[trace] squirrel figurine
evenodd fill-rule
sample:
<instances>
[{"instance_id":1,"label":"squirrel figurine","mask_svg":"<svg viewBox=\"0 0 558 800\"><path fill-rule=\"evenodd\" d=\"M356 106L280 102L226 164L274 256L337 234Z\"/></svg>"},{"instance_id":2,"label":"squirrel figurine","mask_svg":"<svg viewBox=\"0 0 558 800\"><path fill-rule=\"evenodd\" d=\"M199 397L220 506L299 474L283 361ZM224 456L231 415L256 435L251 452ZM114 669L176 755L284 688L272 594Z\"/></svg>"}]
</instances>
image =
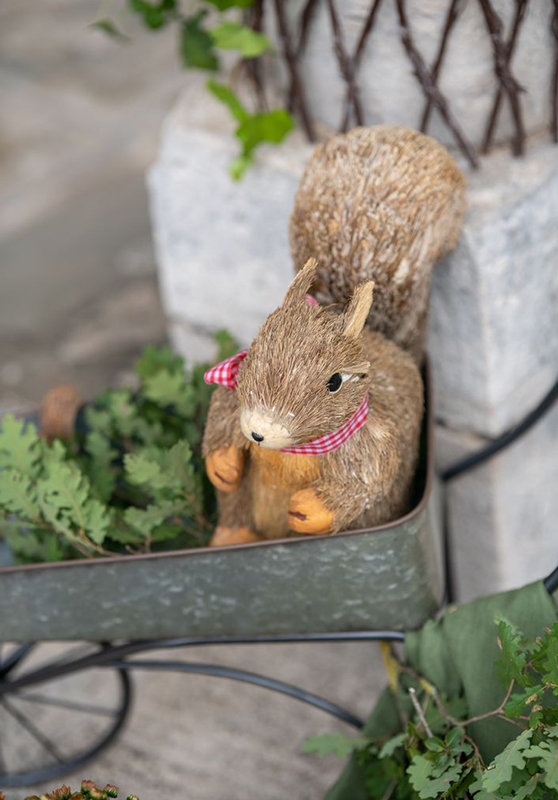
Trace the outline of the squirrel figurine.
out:
<instances>
[{"instance_id":1,"label":"squirrel figurine","mask_svg":"<svg viewBox=\"0 0 558 800\"><path fill-rule=\"evenodd\" d=\"M268 317L249 349L207 371L206 381L220 384L213 393L202 445L207 473L218 494L219 522L210 544L227 545L304 534L323 534L384 524L407 512L411 501L423 409L423 388L419 368L423 358L431 274L434 263L456 245L465 208L465 178L445 148L430 137L401 126L381 125L338 135L316 149L300 181L290 222L290 239L296 275L280 307Z\"/></svg>"}]
</instances>

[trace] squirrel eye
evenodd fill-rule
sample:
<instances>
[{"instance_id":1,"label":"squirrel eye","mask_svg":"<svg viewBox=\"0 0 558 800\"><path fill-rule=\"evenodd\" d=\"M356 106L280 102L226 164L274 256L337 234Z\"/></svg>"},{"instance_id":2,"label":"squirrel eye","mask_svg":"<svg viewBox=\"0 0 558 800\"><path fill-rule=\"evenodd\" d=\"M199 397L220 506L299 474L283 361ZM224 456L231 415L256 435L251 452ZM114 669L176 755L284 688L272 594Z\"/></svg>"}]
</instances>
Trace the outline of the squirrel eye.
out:
<instances>
[{"instance_id":1,"label":"squirrel eye","mask_svg":"<svg viewBox=\"0 0 558 800\"><path fill-rule=\"evenodd\" d=\"M326 383L326 388L330 393L334 393L338 391L343 383L343 379L340 373L334 373L328 380Z\"/></svg>"}]
</instances>

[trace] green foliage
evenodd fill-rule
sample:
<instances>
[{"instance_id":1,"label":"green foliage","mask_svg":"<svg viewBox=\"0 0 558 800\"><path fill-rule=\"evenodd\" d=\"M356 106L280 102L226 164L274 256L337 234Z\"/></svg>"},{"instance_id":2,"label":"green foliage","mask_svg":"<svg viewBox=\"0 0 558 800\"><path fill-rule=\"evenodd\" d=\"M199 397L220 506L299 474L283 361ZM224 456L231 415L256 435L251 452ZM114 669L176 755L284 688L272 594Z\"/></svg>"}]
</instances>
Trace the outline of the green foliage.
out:
<instances>
[{"instance_id":1,"label":"green foliage","mask_svg":"<svg viewBox=\"0 0 558 800\"><path fill-rule=\"evenodd\" d=\"M225 11L232 8L241 8L239 9L247 8L252 6L255 0L207 0L210 4L214 6L220 11Z\"/></svg>"},{"instance_id":2,"label":"green foliage","mask_svg":"<svg viewBox=\"0 0 558 800\"><path fill-rule=\"evenodd\" d=\"M180 55L184 66L213 71L219 70L219 61L214 49L214 40L208 31L204 29L203 23L208 11L202 10L197 13L182 20L180 47Z\"/></svg>"},{"instance_id":3,"label":"green foliage","mask_svg":"<svg viewBox=\"0 0 558 800\"><path fill-rule=\"evenodd\" d=\"M263 113L250 114L244 107L236 94L228 87L209 79L207 86L214 96L227 107L235 120L239 123L234 133L241 143L242 147L241 153L233 161L230 167L231 176L236 180L240 179L253 161L253 153L259 145L266 142L277 144L281 142L294 127L293 119L287 111L278 109Z\"/></svg>"},{"instance_id":4,"label":"green foliage","mask_svg":"<svg viewBox=\"0 0 558 800\"><path fill-rule=\"evenodd\" d=\"M399 800L428 800L432 798L449 798L457 800L549 800L558 796L558 637L558 622L534 642L527 641L521 632L507 621L499 618L496 622L499 651L494 667L502 681L503 697L500 707L482 716L511 720L517 727L517 735L489 764L485 764L467 727L479 718L469 718L461 698L450 700L439 696L435 688L405 665L401 665L397 697L399 708L415 712L406 721L404 730L387 739L359 736L355 738L332 733L313 737L303 745L303 750L321 755L334 754L343 759L351 754L361 766L367 795L373 800L393 797ZM409 702L410 688L419 702L420 714Z\"/></svg>"},{"instance_id":5,"label":"green foliage","mask_svg":"<svg viewBox=\"0 0 558 800\"><path fill-rule=\"evenodd\" d=\"M270 42L267 36L241 24L234 21L225 21L211 30L210 34L216 47L225 50L234 50L238 51L246 58L254 58L260 56L270 48Z\"/></svg>"},{"instance_id":6,"label":"green foliage","mask_svg":"<svg viewBox=\"0 0 558 800\"><path fill-rule=\"evenodd\" d=\"M91 23L89 27L99 30L111 38L121 42L129 42L131 39L120 31L112 20L104 18Z\"/></svg>"},{"instance_id":7,"label":"green foliage","mask_svg":"<svg viewBox=\"0 0 558 800\"><path fill-rule=\"evenodd\" d=\"M152 30L160 29L177 16L177 7L176 0L160 0L160 2L149 2L149 0L129 0L129 6L131 10L139 15L145 25Z\"/></svg>"},{"instance_id":8,"label":"green foliage","mask_svg":"<svg viewBox=\"0 0 558 800\"><path fill-rule=\"evenodd\" d=\"M179 33L179 55L183 67L215 72L221 69L219 51L236 51L243 60L259 58L271 50L271 43L266 35L229 16L223 17L219 15L234 9L238 11L252 7L254 0L199 0L198 5L192 13L184 15L177 0L129 0L129 7L149 30L155 31L173 23L177 25ZM225 104L238 125L234 133L241 144L241 151L230 165L230 173L234 180L240 180L253 161L256 149L263 143L280 144L294 127L293 117L284 109L274 109L270 111L257 110L253 112L245 108L232 87L209 80L207 87L219 101ZM109 18L102 18L90 25L116 40L129 40ZM210 23L217 15L217 23L210 27Z\"/></svg>"},{"instance_id":9,"label":"green foliage","mask_svg":"<svg viewBox=\"0 0 558 800\"><path fill-rule=\"evenodd\" d=\"M135 393L128 389L107 390L84 409L86 430L63 442L56 439L51 445L40 438L34 426L7 414L0 427L0 530L18 561L49 561L72 557L148 551L156 547L187 547L205 544L214 523L215 500L213 490L206 478L201 451L203 428L213 387L204 384L203 375L208 365L196 365L187 371L183 360L166 347L147 347L134 367L140 385ZM220 360L235 352L237 345L226 331L216 334Z\"/></svg>"}]
</instances>

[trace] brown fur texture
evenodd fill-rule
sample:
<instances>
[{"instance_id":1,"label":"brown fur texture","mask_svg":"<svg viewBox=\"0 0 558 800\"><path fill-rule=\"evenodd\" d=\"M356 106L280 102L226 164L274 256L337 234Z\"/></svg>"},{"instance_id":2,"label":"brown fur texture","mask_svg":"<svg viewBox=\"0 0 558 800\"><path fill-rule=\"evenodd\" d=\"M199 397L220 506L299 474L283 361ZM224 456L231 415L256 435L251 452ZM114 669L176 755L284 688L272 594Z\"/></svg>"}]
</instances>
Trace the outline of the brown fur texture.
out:
<instances>
[{"instance_id":1,"label":"brown fur texture","mask_svg":"<svg viewBox=\"0 0 558 800\"><path fill-rule=\"evenodd\" d=\"M219 541L230 543L282 537L295 533L322 533L384 524L409 511L423 409L423 389L417 363L422 361L430 275L434 261L456 244L463 211L464 179L445 149L428 137L397 125L354 130L317 149L301 181L291 222L291 240L297 273L281 306L265 321L240 368L235 390L218 387L213 394L203 444L208 474L219 492ZM367 392L370 400L367 423L335 451L321 455L299 455L280 451L337 430L358 408ZM328 305L312 306L304 297L312 289ZM343 382L336 392L328 391L328 380L338 372Z\"/></svg>"},{"instance_id":2,"label":"brown fur texture","mask_svg":"<svg viewBox=\"0 0 558 800\"><path fill-rule=\"evenodd\" d=\"M423 358L432 267L437 260L456 246L465 207L465 178L444 147L428 136L403 126L381 125L369 128L356 128L345 134L334 137L316 149L307 166L300 182L290 223L290 238L295 268L300 270L309 257L315 257L324 268L315 285L315 295L321 303L348 302L356 285L371 278L375 281L375 298L368 325L413 354L419 364Z\"/></svg>"}]
</instances>

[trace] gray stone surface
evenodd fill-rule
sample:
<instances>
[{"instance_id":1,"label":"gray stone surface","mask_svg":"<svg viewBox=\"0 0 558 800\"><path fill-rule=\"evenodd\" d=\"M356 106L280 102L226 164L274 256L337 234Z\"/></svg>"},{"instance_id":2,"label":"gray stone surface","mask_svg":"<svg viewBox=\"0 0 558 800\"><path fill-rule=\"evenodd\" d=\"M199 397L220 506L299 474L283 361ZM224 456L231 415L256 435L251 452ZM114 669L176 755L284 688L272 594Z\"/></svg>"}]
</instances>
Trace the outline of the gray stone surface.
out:
<instances>
[{"instance_id":1,"label":"gray stone surface","mask_svg":"<svg viewBox=\"0 0 558 800\"><path fill-rule=\"evenodd\" d=\"M457 594L461 602L486 594L511 588L545 577L558 564L558 538L556 522L558 518L558 460L556 456L558 437L558 407L556 407L521 439L485 464L453 480L448 486L449 516L452 554L455 571ZM436 426L437 455L440 466L445 466L479 449L487 443L482 437Z\"/></svg>"},{"instance_id":2,"label":"gray stone surface","mask_svg":"<svg viewBox=\"0 0 558 800\"><path fill-rule=\"evenodd\" d=\"M49 0L39 10L32 0L8 0L0 6L0 338L0 409L32 410L45 392L58 383L75 383L86 398L126 374L143 344L166 338L158 302L143 172L154 154L161 117L184 80L176 61L172 31L164 31L155 36L142 30L120 0L110 10L119 25L132 38L125 46L88 27L99 11L85 0Z\"/></svg>"},{"instance_id":3,"label":"gray stone surface","mask_svg":"<svg viewBox=\"0 0 558 800\"><path fill-rule=\"evenodd\" d=\"M437 417L453 428L474 431L482 435L493 436L510 427L535 406L555 380L558 364L558 269L558 231L556 225L558 210L558 148L549 144L533 145L524 159L514 160L501 152L484 160L482 172L469 175L468 208L463 234L456 250L435 269L431 302L429 348L434 371Z\"/></svg>"},{"instance_id":4,"label":"gray stone surface","mask_svg":"<svg viewBox=\"0 0 558 800\"><path fill-rule=\"evenodd\" d=\"M149 175L152 215L163 305L180 344L180 326L185 323L209 330L227 327L245 344L249 343L268 314L279 305L292 274L288 245L287 220L302 167L312 148L293 135L287 148L264 149L241 183L232 182L227 167L239 147L232 135L232 125L227 113L217 102L207 98L203 84L192 83L166 121L157 160Z\"/></svg>"},{"instance_id":5,"label":"gray stone surface","mask_svg":"<svg viewBox=\"0 0 558 800\"><path fill-rule=\"evenodd\" d=\"M292 699L247 685L208 677L136 671L134 679L136 690L130 721L116 745L63 780L75 787L85 777L101 783L115 782L124 796L133 792L143 800L162 800L182 796L191 800L295 800L318 800L339 773L342 763L332 756L326 759L300 753L305 737L328 731L352 732L347 725ZM377 644L335 644L207 647L200 650L158 651L145 657L204 662L240 667L293 683L335 701L365 718L386 678ZM115 687L106 673L96 670L41 687L46 696L61 696L107 706ZM74 723L56 731L67 749L74 749L77 738L87 735L82 715L76 714ZM15 800L61 785L61 779L19 789L5 789L7 800ZM11 747L31 746L14 721L8 718L1 721ZM42 644L35 655L36 664L66 654L67 645Z\"/></svg>"}]
</instances>

